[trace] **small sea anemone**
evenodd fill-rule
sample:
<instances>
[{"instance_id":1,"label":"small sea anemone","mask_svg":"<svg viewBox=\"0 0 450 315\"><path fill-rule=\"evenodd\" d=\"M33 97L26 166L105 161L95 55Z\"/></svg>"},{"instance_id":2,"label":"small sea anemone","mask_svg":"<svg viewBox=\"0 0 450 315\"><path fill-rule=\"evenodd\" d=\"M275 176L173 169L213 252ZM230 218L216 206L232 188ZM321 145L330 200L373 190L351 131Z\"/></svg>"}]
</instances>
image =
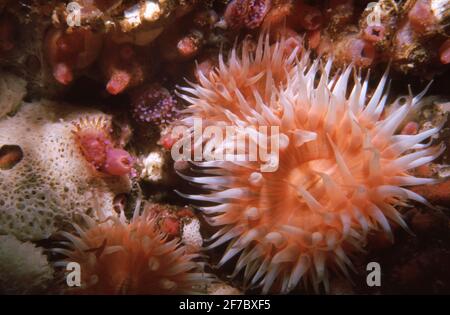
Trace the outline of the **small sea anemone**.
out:
<instances>
[{"instance_id":1,"label":"small sea anemone","mask_svg":"<svg viewBox=\"0 0 450 315\"><path fill-rule=\"evenodd\" d=\"M98 170L103 166L106 161L106 151L112 144L110 137L110 121L101 116L93 119L84 118L74 124L75 126L73 133L86 160L94 166Z\"/></svg>"},{"instance_id":2,"label":"small sea anemone","mask_svg":"<svg viewBox=\"0 0 450 315\"><path fill-rule=\"evenodd\" d=\"M120 176L128 174L131 170L133 164L133 160L129 153L125 150L113 147L113 143L110 134L111 128L109 120L103 117L96 117L93 119L82 119L74 124L75 126L73 133L81 151L86 160L98 171L109 175Z\"/></svg>"},{"instance_id":3,"label":"small sea anemone","mask_svg":"<svg viewBox=\"0 0 450 315\"><path fill-rule=\"evenodd\" d=\"M45 39L45 55L52 69L54 78L60 83L64 85L70 84L73 80L75 71L85 69L95 61L100 51L102 44L102 38L91 31L86 29L79 29L68 32L59 29L51 28L47 33Z\"/></svg>"},{"instance_id":4,"label":"small sea anemone","mask_svg":"<svg viewBox=\"0 0 450 315\"><path fill-rule=\"evenodd\" d=\"M361 250L370 231L381 229L393 241L392 222L408 229L396 206L411 200L426 203L425 199L403 186L433 183L434 179L414 177L408 174L408 170L430 162L442 153L444 146L421 142L440 132L439 126L414 135L396 135L401 124L410 112L417 109L425 91L416 96L400 97L391 105L389 114L384 111L388 98L384 90L388 79L387 70L372 95L368 98L368 78L364 79L355 71L351 82L352 67L347 67L330 78L331 60L322 65L320 60L311 61L307 52L298 58L299 47L293 51L285 49L286 42L284 38L271 45L268 37L260 36L256 49L249 51L247 44L232 50L227 63L220 54L218 67L207 76L199 73L199 83L180 89L186 94L181 96L191 104L186 110L190 116L183 120L188 127L194 126L194 118L202 118L205 125L213 125L225 132L225 128L233 128L237 133L218 146L214 137L195 142L194 148L219 154L226 152L235 159L193 161L192 175L180 173L183 178L203 187L204 192L196 194L180 194L186 198L213 203L199 207L210 225L221 227L210 239L209 249L229 243L218 267L238 256L232 277L243 276L245 288L262 287L262 293L275 292L287 293L297 287L301 280L318 290L322 283L327 291L330 271L339 272L349 277L348 267L353 268L349 256ZM263 126L279 128L279 156L273 155L272 161L279 162L276 171L268 172L260 171L264 159L249 160L250 143L264 149L274 139L261 131Z\"/></svg>"},{"instance_id":5,"label":"small sea anemone","mask_svg":"<svg viewBox=\"0 0 450 315\"><path fill-rule=\"evenodd\" d=\"M363 34L363 38L368 41L371 42L378 42L384 39L385 33L385 27L382 25L371 25L373 26L368 26L364 29Z\"/></svg>"},{"instance_id":6,"label":"small sea anemone","mask_svg":"<svg viewBox=\"0 0 450 315\"><path fill-rule=\"evenodd\" d=\"M190 32L184 36L177 42L176 49L179 57L184 60L190 59L196 55L197 55L201 48L204 36L201 31L195 30Z\"/></svg>"},{"instance_id":7,"label":"small sea anemone","mask_svg":"<svg viewBox=\"0 0 450 315\"><path fill-rule=\"evenodd\" d=\"M74 224L79 236L65 232L61 232L71 243L71 247L67 249L58 248L53 250L68 257L61 263L76 262L81 265L81 286L68 291L69 293L92 294L186 294L201 293L206 290L206 285L212 281L212 275L203 272L203 267L202 263L195 261L201 256L197 253L188 253L186 247L176 238L169 241L166 234L159 230L157 223L158 218L151 212L146 210L140 215L137 210L129 223L123 215L119 218L113 218L101 223L97 223L86 216L86 229Z\"/></svg>"},{"instance_id":8,"label":"small sea anemone","mask_svg":"<svg viewBox=\"0 0 450 315\"><path fill-rule=\"evenodd\" d=\"M271 7L271 0L232 0L227 6L224 14L224 18L230 28L236 30L240 29L245 27L249 29L254 29L260 26Z\"/></svg>"},{"instance_id":9,"label":"small sea anemone","mask_svg":"<svg viewBox=\"0 0 450 315\"><path fill-rule=\"evenodd\" d=\"M144 82L146 72L146 66L148 62L142 52L142 50L135 46L130 44L117 44L111 41L107 41L103 50L100 61L102 73L106 81L106 89L110 94L115 95L122 93L127 89L138 85Z\"/></svg>"},{"instance_id":10,"label":"small sea anemone","mask_svg":"<svg viewBox=\"0 0 450 315\"><path fill-rule=\"evenodd\" d=\"M374 37L376 36L371 36L372 40L366 40L360 39L356 34L352 34L347 36L340 42L336 45L338 51L341 51L344 58L343 59L349 63L352 63L359 67L367 67L371 66L375 59L376 55L376 51L373 42L377 41Z\"/></svg>"}]
</instances>

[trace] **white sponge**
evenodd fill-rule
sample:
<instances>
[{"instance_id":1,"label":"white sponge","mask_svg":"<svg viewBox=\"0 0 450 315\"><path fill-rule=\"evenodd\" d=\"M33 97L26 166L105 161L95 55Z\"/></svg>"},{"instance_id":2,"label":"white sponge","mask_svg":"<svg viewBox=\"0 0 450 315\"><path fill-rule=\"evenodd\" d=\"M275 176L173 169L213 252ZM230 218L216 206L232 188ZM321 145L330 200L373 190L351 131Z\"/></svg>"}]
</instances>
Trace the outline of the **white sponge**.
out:
<instances>
[{"instance_id":1,"label":"white sponge","mask_svg":"<svg viewBox=\"0 0 450 315\"><path fill-rule=\"evenodd\" d=\"M49 264L46 256L42 253L42 249L29 242L22 242L18 240L13 236L9 235L0 235L0 293L5 294L20 294L43 293L53 278L53 269Z\"/></svg>"},{"instance_id":2,"label":"white sponge","mask_svg":"<svg viewBox=\"0 0 450 315\"><path fill-rule=\"evenodd\" d=\"M200 223L198 219L195 218L183 224L182 233L182 239L183 243L187 245L192 251L197 251L201 248L203 244L203 240L201 235L200 232Z\"/></svg>"}]
</instances>

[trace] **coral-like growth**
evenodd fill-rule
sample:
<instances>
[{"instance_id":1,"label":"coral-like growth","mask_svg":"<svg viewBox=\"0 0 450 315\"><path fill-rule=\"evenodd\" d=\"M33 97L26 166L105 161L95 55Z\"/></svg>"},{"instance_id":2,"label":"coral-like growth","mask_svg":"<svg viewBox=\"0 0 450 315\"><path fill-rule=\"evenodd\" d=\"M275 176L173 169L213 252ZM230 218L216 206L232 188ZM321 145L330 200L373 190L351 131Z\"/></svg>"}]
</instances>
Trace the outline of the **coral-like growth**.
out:
<instances>
[{"instance_id":1,"label":"coral-like growth","mask_svg":"<svg viewBox=\"0 0 450 315\"><path fill-rule=\"evenodd\" d=\"M87 161L93 165L96 169L100 169L106 162L106 149L112 145L110 137L110 121L103 117L97 117L91 120L87 118L81 119L79 122L75 123L75 127L73 131L75 137L83 154Z\"/></svg>"},{"instance_id":2,"label":"coral-like growth","mask_svg":"<svg viewBox=\"0 0 450 315\"><path fill-rule=\"evenodd\" d=\"M202 45L203 38L203 34L199 31L191 31L190 33L183 37L178 41L176 46L178 55L182 59L186 60L191 58L198 54L199 51Z\"/></svg>"},{"instance_id":3,"label":"coral-like growth","mask_svg":"<svg viewBox=\"0 0 450 315\"><path fill-rule=\"evenodd\" d=\"M106 161L104 165L104 171L108 174L116 176L120 176L124 175L129 174L132 168L133 163L133 159L130 154L126 151L122 149L114 148L108 148L106 152Z\"/></svg>"},{"instance_id":4,"label":"coral-like growth","mask_svg":"<svg viewBox=\"0 0 450 315\"><path fill-rule=\"evenodd\" d=\"M158 84L151 84L139 88L138 90L134 91L132 98L132 105L133 117L136 122L141 125L149 125L162 126L172 122L178 117L179 110L177 101L170 93L167 89Z\"/></svg>"},{"instance_id":5,"label":"coral-like growth","mask_svg":"<svg viewBox=\"0 0 450 315\"><path fill-rule=\"evenodd\" d=\"M82 272L81 287L69 291L69 293L94 294L184 294L201 293L206 290L206 285L212 281L212 275L203 272L202 264L196 261L200 254L187 252L186 246L180 244L179 239L167 240L167 235L160 231L157 224L157 217L151 212L145 211L141 214L135 213L130 223L123 217L101 223L97 223L87 217L85 229L75 226L78 232L78 236L63 232L66 238L71 241L71 249L54 249L68 257L65 261L80 263Z\"/></svg>"},{"instance_id":6,"label":"coral-like growth","mask_svg":"<svg viewBox=\"0 0 450 315\"><path fill-rule=\"evenodd\" d=\"M352 62L359 67L366 67L371 66L375 58L375 49L371 42L356 38L352 36L348 36L347 40L341 41L342 46L339 47L339 49L345 50L344 56L344 60L348 62Z\"/></svg>"},{"instance_id":7,"label":"coral-like growth","mask_svg":"<svg viewBox=\"0 0 450 315\"><path fill-rule=\"evenodd\" d=\"M296 62L297 51L286 50L284 38L271 45L268 38L260 37L256 49L249 52L248 45L242 45L242 52L233 48L227 63L219 55L219 66L206 77L199 72L199 83L182 89L187 94L182 97L191 104L187 111L192 115L184 122L191 127L194 118L201 118L209 125L224 129L231 126L237 135L228 139L220 146L214 145L215 138L204 139L203 148L220 156L225 152L234 155L234 159L193 162L194 175L179 174L184 178L203 187L209 193L179 194L190 199L211 202L215 205L200 207L210 225L222 227L211 238L210 249L228 242L228 246L218 266L222 266L235 256L239 255L232 277L243 275L245 287L261 286L263 294L270 291L286 293L296 288L302 279L317 289L322 283L327 290L330 271L338 271L348 276L347 269L353 265L348 256L362 249L369 231L381 229L392 240L391 223L408 228L395 206L410 200L426 203L424 198L403 187L434 182L433 179L412 177L407 171L431 161L443 152L443 147L420 143L436 134L440 128L433 128L414 135L396 135L397 130L410 111L417 108L424 92L417 96L399 98L391 106L392 110L388 115L384 110L388 97L384 91L387 79L387 71L369 99L368 82L355 73L350 85L351 66L330 78L331 60L322 65L319 60L311 61L307 52ZM262 172L263 159L260 154L256 161L247 158L252 144L262 149L277 139L261 131L260 126L279 127L279 157L275 152L269 160L279 165L276 171Z\"/></svg>"},{"instance_id":8,"label":"coral-like growth","mask_svg":"<svg viewBox=\"0 0 450 315\"><path fill-rule=\"evenodd\" d=\"M371 26L367 26L363 31L363 38L368 41L373 42L378 42L384 39L385 33L385 27L382 25L373 25Z\"/></svg>"}]
</instances>

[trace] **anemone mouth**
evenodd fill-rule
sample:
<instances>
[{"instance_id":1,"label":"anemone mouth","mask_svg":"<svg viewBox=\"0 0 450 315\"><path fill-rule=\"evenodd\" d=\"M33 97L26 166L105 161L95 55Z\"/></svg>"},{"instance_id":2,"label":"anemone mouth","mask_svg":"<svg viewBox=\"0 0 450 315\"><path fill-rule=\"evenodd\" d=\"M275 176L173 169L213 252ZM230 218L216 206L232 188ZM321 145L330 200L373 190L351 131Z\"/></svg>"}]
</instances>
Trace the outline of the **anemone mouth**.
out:
<instances>
[{"instance_id":1,"label":"anemone mouth","mask_svg":"<svg viewBox=\"0 0 450 315\"><path fill-rule=\"evenodd\" d=\"M131 168L132 166L132 159L129 157L124 157L120 159L120 164L125 168Z\"/></svg>"},{"instance_id":2,"label":"anemone mouth","mask_svg":"<svg viewBox=\"0 0 450 315\"><path fill-rule=\"evenodd\" d=\"M365 38L370 41L375 43L384 39L385 31L384 26L380 25L374 25L367 27L364 31L364 38Z\"/></svg>"}]
</instances>

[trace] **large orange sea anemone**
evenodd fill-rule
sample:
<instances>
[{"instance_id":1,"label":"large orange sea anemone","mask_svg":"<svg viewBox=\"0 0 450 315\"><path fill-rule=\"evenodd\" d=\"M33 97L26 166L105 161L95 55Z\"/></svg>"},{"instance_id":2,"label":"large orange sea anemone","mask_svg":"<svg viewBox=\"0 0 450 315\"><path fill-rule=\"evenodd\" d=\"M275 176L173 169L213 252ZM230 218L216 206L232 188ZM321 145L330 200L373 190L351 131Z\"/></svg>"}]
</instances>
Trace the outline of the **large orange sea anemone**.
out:
<instances>
[{"instance_id":1,"label":"large orange sea anemone","mask_svg":"<svg viewBox=\"0 0 450 315\"><path fill-rule=\"evenodd\" d=\"M52 250L68 257L59 264L64 265L70 262L75 262L80 265L81 277L81 287L69 288L68 293L85 294L193 294L206 292L206 285L212 281L212 275L204 272L202 263L198 261L199 253L190 253L185 246L181 244L179 239L168 240L166 235L158 229L156 215L146 210L140 215L137 209L130 223L123 216L111 218L103 223L97 223L87 216L85 218L87 228L82 228L74 223L78 235L61 232L70 242L70 247L66 249L60 248Z\"/></svg>"},{"instance_id":2,"label":"large orange sea anemone","mask_svg":"<svg viewBox=\"0 0 450 315\"><path fill-rule=\"evenodd\" d=\"M408 170L432 161L443 152L443 145L431 146L431 142L421 143L439 132L439 128L430 129L416 135L397 135L397 130L410 111L417 109L424 92L419 95L399 98L390 105L389 114L384 110L389 96L384 92L388 73L383 76L371 97L367 98L368 78L364 79L349 66L330 78L331 60L324 64L319 60L312 61L308 53L299 54L300 47L293 49L285 38L271 44L268 37L261 36L256 45L245 44L231 51L227 62L219 55L219 66L208 74L198 73L199 83L182 89L184 99L191 104L188 109L190 116L183 121L189 126L193 125L194 118L202 118L204 126L232 127L255 143L260 135L258 126L279 126L280 134L279 168L274 172L260 172L261 161L206 161L192 162L194 175L179 174L184 178L203 187L207 192L195 194L180 194L190 199L210 202L214 205L200 207L210 225L222 227L211 237L210 249L228 242L226 250L218 265L222 266L234 256L238 257L232 277L242 275L245 287L262 287L262 293L275 292L286 293L296 288L302 279L317 290L321 284L328 290L329 270L338 271L348 276L348 267L353 266L348 256L363 248L368 231L382 229L392 240L391 224L395 222L407 230L406 224L395 207L410 200L426 203L425 199L404 187L413 185L433 183L434 179L418 178L408 175ZM225 150L233 140L242 141L235 137L224 141L215 151ZM203 150L211 150L213 139L202 142Z\"/></svg>"}]
</instances>

